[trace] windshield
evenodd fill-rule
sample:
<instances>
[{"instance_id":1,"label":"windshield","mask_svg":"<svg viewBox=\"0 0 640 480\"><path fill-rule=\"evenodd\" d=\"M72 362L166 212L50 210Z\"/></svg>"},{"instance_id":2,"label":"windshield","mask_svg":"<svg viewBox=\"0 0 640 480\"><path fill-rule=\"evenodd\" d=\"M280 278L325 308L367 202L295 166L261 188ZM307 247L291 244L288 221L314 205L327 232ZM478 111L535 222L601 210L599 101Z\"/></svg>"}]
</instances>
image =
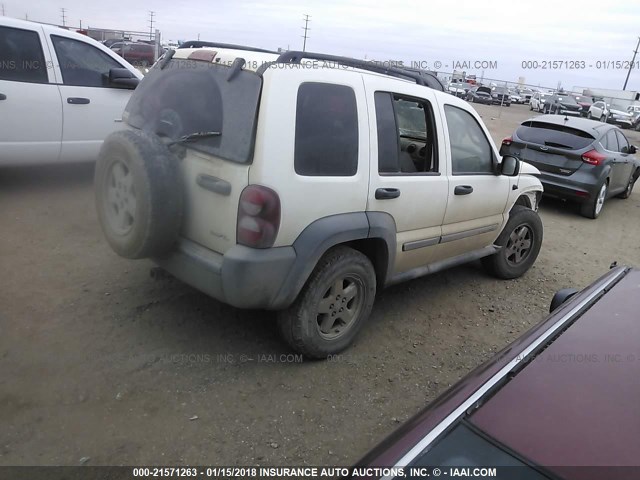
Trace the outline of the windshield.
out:
<instances>
[{"instance_id":1,"label":"windshield","mask_svg":"<svg viewBox=\"0 0 640 480\"><path fill-rule=\"evenodd\" d=\"M558 96L558 101L564 104L575 104L577 103L575 98L569 95L565 96Z\"/></svg>"},{"instance_id":2,"label":"windshield","mask_svg":"<svg viewBox=\"0 0 640 480\"><path fill-rule=\"evenodd\" d=\"M128 103L123 118L131 126L174 141L191 134L205 132L220 132L220 136L204 136L192 140L185 146L240 163L249 163L252 153L258 103L261 89L261 78L253 72L241 71L228 82L230 67L202 61L173 60L163 70L158 66L154 67L141 83Z\"/></svg>"}]
</instances>

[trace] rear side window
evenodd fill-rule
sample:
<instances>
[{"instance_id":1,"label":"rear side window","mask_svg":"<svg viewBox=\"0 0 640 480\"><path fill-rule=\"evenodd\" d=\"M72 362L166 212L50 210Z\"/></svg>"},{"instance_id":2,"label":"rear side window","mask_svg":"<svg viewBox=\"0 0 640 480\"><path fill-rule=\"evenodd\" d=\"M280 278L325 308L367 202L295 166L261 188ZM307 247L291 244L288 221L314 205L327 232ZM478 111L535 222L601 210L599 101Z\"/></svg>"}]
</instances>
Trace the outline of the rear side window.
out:
<instances>
[{"instance_id":1,"label":"rear side window","mask_svg":"<svg viewBox=\"0 0 640 480\"><path fill-rule=\"evenodd\" d=\"M524 142L573 150L578 150L586 147L594 141L594 137L584 131L567 126L537 121L529 121L523 123L516 131L517 137Z\"/></svg>"},{"instance_id":2,"label":"rear side window","mask_svg":"<svg viewBox=\"0 0 640 480\"><path fill-rule=\"evenodd\" d=\"M0 27L0 80L15 81L33 83L48 83L47 66L44 57L38 33L33 31L6 27Z\"/></svg>"},{"instance_id":3,"label":"rear side window","mask_svg":"<svg viewBox=\"0 0 640 480\"><path fill-rule=\"evenodd\" d=\"M52 35L51 37L59 62L64 84L76 86L99 87L107 86L108 80L109 70L113 68L122 68L124 67L108 55L91 45L84 42L56 35Z\"/></svg>"},{"instance_id":4,"label":"rear side window","mask_svg":"<svg viewBox=\"0 0 640 480\"><path fill-rule=\"evenodd\" d=\"M618 140L619 151L625 153L627 153L629 148L629 144L627 140L624 135L620 132L616 130L615 129L615 133Z\"/></svg>"},{"instance_id":5,"label":"rear side window","mask_svg":"<svg viewBox=\"0 0 640 480\"><path fill-rule=\"evenodd\" d=\"M305 176L352 176L356 174L358 163L358 142L359 138L356 100L354 91L350 87L339 85L309 82L300 85L297 97L294 166L297 174Z\"/></svg>"}]
</instances>

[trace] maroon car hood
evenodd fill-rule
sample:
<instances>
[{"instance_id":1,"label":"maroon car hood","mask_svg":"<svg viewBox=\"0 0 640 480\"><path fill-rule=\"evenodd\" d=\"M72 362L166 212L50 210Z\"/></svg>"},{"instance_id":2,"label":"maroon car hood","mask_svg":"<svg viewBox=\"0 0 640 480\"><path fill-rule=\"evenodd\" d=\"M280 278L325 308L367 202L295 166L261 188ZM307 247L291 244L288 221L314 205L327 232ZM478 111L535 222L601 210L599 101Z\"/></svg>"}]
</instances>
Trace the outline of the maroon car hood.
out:
<instances>
[{"instance_id":1,"label":"maroon car hood","mask_svg":"<svg viewBox=\"0 0 640 480\"><path fill-rule=\"evenodd\" d=\"M549 470L554 471L554 467L579 466L640 466L640 271L631 271L615 286L614 291L600 299L564 333L482 406L470 419L472 423L496 439L538 465L550 466ZM565 479L592 478L588 469L556 469L555 473Z\"/></svg>"}]
</instances>

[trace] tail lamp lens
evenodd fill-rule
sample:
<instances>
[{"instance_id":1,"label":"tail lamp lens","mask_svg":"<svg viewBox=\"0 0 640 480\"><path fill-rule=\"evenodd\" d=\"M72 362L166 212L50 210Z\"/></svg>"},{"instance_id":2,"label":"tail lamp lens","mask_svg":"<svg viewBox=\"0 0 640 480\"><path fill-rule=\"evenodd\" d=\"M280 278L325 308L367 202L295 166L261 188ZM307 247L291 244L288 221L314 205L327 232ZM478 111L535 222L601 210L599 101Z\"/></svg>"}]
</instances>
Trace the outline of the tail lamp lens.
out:
<instances>
[{"instance_id":1,"label":"tail lamp lens","mask_svg":"<svg viewBox=\"0 0 640 480\"><path fill-rule=\"evenodd\" d=\"M266 187L258 185L250 185L245 188L241 194L239 202L237 225L237 243L254 248L269 248L273 246L279 229L281 208L280 207L280 200L276 192Z\"/></svg>"}]
</instances>

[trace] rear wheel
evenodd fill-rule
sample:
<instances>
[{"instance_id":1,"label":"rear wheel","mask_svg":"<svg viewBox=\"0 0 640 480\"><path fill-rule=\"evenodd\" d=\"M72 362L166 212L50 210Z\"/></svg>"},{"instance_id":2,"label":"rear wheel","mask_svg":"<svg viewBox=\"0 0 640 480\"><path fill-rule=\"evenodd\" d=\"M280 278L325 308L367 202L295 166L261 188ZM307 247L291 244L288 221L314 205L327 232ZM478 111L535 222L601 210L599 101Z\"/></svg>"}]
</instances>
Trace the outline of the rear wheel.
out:
<instances>
[{"instance_id":1,"label":"rear wheel","mask_svg":"<svg viewBox=\"0 0 640 480\"><path fill-rule=\"evenodd\" d=\"M509 220L495 243L502 248L495 254L482 259L482 264L487 271L498 278L511 279L521 276L533 265L539 253L543 237L543 227L539 216L535 211L520 205L515 205L511 211Z\"/></svg>"},{"instance_id":2,"label":"rear wheel","mask_svg":"<svg viewBox=\"0 0 640 480\"><path fill-rule=\"evenodd\" d=\"M587 114L587 118L589 119L593 119L592 114L591 116L591 112L588 112Z\"/></svg>"},{"instance_id":3,"label":"rear wheel","mask_svg":"<svg viewBox=\"0 0 640 480\"><path fill-rule=\"evenodd\" d=\"M601 185L593 199L588 200L581 205L580 213L585 217L592 219L598 218L602 210L606 197L608 189L608 184L605 180Z\"/></svg>"},{"instance_id":4,"label":"rear wheel","mask_svg":"<svg viewBox=\"0 0 640 480\"><path fill-rule=\"evenodd\" d=\"M326 253L318 264L296 300L290 307L279 314L278 326L283 339L295 350L311 358L325 358L330 355L338 353L349 346L370 314L376 293L376 275L370 260L360 252L340 245Z\"/></svg>"},{"instance_id":5,"label":"rear wheel","mask_svg":"<svg viewBox=\"0 0 640 480\"><path fill-rule=\"evenodd\" d=\"M533 111L533 107L530 103L529 106L530 111Z\"/></svg>"}]
</instances>

